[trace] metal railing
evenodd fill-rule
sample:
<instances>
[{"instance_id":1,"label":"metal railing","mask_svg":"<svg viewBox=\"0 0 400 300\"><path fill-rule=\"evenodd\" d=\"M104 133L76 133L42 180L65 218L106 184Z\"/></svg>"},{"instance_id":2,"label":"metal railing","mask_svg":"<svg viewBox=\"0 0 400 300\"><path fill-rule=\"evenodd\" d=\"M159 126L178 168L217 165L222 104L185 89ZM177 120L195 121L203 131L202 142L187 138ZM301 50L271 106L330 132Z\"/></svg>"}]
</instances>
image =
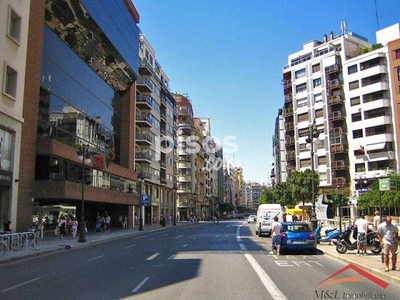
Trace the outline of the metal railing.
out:
<instances>
[{"instance_id":1,"label":"metal railing","mask_svg":"<svg viewBox=\"0 0 400 300\"><path fill-rule=\"evenodd\" d=\"M16 233L0 233L0 257L4 255L13 255L13 253L17 253L20 251L26 251L41 250L41 244L39 235L40 231L36 230L31 230L31 231Z\"/></svg>"}]
</instances>

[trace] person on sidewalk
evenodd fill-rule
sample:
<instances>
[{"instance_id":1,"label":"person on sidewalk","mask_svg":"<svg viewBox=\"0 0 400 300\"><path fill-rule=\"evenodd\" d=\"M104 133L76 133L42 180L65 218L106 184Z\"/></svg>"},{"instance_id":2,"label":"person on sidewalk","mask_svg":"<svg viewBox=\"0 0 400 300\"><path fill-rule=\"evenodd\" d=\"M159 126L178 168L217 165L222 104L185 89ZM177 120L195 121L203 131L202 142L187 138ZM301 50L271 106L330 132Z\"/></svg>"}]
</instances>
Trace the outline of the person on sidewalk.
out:
<instances>
[{"instance_id":1,"label":"person on sidewalk","mask_svg":"<svg viewBox=\"0 0 400 300\"><path fill-rule=\"evenodd\" d=\"M276 253L279 257L280 252L280 248L281 240L280 234L282 230L282 225L278 220L278 216L275 216L274 218L274 222L272 223L272 227L271 231L272 233L271 250L270 254L272 255L274 254L274 250L276 249Z\"/></svg>"},{"instance_id":2,"label":"person on sidewalk","mask_svg":"<svg viewBox=\"0 0 400 300\"><path fill-rule=\"evenodd\" d=\"M398 227L392 224L392 218L389 216L387 216L384 222L378 226L377 235L381 243L383 249L385 269L385 273L389 271L389 251L392 255L391 258L392 266L391 270L398 270L396 266L397 261L398 235Z\"/></svg>"},{"instance_id":3,"label":"person on sidewalk","mask_svg":"<svg viewBox=\"0 0 400 300\"><path fill-rule=\"evenodd\" d=\"M354 225L357 230L357 251L356 255L359 256L360 254L360 249L362 254L366 255L366 251L367 237L366 239L368 228L368 221L363 217L365 217L363 213L362 213L359 218L355 221Z\"/></svg>"},{"instance_id":4,"label":"person on sidewalk","mask_svg":"<svg viewBox=\"0 0 400 300\"><path fill-rule=\"evenodd\" d=\"M374 224L373 223L374 229L374 231L377 231L378 227L381 222L380 219L381 219L380 214L380 213L377 209L374 214L373 222Z\"/></svg>"},{"instance_id":5,"label":"person on sidewalk","mask_svg":"<svg viewBox=\"0 0 400 300\"><path fill-rule=\"evenodd\" d=\"M78 222L74 216L72 216L71 219L71 230L72 238L75 239L77 232L78 226Z\"/></svg>"},{"instance_id":6,"label":"person on sidewalk","mask_svg":"<svg viewBox=\"0 0 400 300\"><path fill-rule=\"evenodd\" d=\"M65 234L67 234L67 224L66 219L64 215L61 215L60 219L58 223L59 231L59 235L61 239L63 239Z\"/></svg>"}]
</instances>

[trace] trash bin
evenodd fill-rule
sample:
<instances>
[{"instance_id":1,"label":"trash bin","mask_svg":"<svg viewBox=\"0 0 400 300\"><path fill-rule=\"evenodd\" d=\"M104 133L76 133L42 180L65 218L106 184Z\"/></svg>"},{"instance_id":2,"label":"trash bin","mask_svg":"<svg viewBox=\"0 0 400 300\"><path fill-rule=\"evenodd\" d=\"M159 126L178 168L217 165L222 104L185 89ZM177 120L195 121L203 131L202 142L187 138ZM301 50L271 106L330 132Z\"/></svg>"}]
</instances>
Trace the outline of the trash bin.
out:
<instances>
[{"instance_id":1,"label":"trash bin","mask_svg":"<svg viewBox=\"0 0 400 300\"><path fill-rule=\"evenodd\" d=\"M161 223L162 227L165 227L166 225L166 221L164 217L161 219Z\"/></svg>"}]
</instances>

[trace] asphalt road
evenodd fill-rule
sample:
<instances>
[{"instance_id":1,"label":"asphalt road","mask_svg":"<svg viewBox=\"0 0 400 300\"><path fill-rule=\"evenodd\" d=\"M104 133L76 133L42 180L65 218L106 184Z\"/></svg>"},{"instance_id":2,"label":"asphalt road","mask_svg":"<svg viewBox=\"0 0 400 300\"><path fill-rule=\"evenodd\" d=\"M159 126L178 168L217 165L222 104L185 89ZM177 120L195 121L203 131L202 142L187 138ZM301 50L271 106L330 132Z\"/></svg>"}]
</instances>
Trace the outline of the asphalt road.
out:
<instances>
[{"instance_id":1,"label":"asphalt road","mask_svg":"<svg viewBox=\"0 0 400 300\"><path fill-rule=\"evenodd\" d=\"M253 225L240 221L232 221L218 224L201 223L148 233L144 235L127 237L72 250L53 253L43 256L29 258L0 266L0 299L145 299L241 299L346 299L350 298L365 299L399 299L400 287L397 283L381 279L367 272L356 269L345 269L349 264L333 259L320 251L316 256L305 253L292 253L288 255L274 256L268 254L270 238L261 238L253 234Z\"/></svg>"}]
</instances>

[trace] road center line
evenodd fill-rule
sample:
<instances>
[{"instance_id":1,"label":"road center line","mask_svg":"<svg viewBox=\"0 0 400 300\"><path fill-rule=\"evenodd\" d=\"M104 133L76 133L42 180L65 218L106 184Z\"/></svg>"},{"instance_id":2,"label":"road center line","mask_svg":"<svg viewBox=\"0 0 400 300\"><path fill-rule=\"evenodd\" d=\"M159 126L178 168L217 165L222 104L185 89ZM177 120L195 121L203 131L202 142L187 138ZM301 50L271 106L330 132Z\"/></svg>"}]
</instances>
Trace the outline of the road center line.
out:
<instances>
[{"instance_id":1,"label":"road center line","mask_svg":"<svg viewBox=\"0 0 400 300\"><path fill-rule=\"evenodd\" d=\"M178 236L174 238L177 239L183 237L183 235L178 235Z\"/></svg>"},{"instance_id":2,"label":"road center line","mask_svg":"<svg viewBox=\"0 0 400 300\"><path fill-rule=\"evenodd\" d=\"M124 248L127 249L128 249L132 247L136 246L136 244L131 245Z\"/></svg>"},{"instance_id":3,"label":"road center line","mask_svg":"<svg viewBox=\"0 0 400 300\"><path fill-rule=\"evenodd\" d=\"M166 260L170 260L174 258L175 256L176 255L172 255Z\"/></svg>"},{"instance_id":4,"label":"road center line","mask_svg":"<svg viewBox=\"0 0 400 300\"><path fill-rule=\"evenodd\" d=\"M104 255L100 255L102 256L95 257L91 259L88 260L88 262L98 259L104 257Z\"/></svg>"},{"instance_id":5,"label":"road center line","mask_svg":"<svg viewBox=\"0 0 400 300\"><path fill-rule=\"evenodd\" d=\"M183 247L187 247L188 244L184 244Z\"/></svg>"},{"instance_id":6,"label":"road center line","mask_svg":"<svg viewBox=\"0 0 400 300\"><path fill-rule=\"evenodd\" d=\"M132 290L132 293L136 293L148 280L150 277L147 277Z\"/></svg>"},{"instance_id":7,"label":"road center line","mask_svg":"<svg viewBox=\"0 0 400 300\"><path fill-rule=\"evenodd\" d=\"M4 290L3 291L3 292L7 292L8 291L24 285L28 284L32 282L40 279L40 277L35 278L33 279L19 284L11 287Z\"/></svg>"}]
</instances>

